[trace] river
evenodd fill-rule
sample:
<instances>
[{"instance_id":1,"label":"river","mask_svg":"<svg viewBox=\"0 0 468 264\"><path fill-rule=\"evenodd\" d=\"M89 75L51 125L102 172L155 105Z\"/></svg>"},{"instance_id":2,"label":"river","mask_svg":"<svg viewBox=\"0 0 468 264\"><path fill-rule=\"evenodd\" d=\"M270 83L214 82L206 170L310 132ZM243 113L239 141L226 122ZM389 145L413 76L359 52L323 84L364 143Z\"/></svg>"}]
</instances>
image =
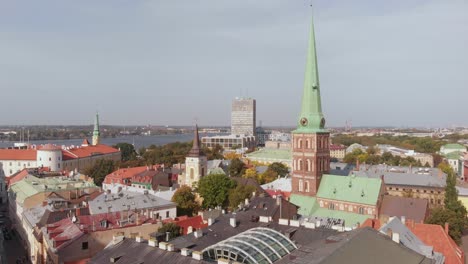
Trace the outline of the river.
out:
<instances>
[{"instance_id":1,"label":"river","mask_svg":"<svg viewBox=\"0 0 468 264\"><path fill-rule=\"evenodd\" d=\"M101 143L108 145L115 145L118 143L127 143L134 144L137 150L142 147L147 147L153 144L156 145L162 145L175 142L187 142L193 140L193 133L186 134L163 135L141 136L124 136L113 138L101 138ZM82 145L83 139L71 139L67 140L44 140L30 141L30 144L40 145L43 144L54 144L59 146L64 145L68 146L73 145L77 146ZM0 148L4 148L13 147L14 142L6 141L0 141ZM88 138L89 142L91 142L91 138Z\"/></svg>"}]
</instances>

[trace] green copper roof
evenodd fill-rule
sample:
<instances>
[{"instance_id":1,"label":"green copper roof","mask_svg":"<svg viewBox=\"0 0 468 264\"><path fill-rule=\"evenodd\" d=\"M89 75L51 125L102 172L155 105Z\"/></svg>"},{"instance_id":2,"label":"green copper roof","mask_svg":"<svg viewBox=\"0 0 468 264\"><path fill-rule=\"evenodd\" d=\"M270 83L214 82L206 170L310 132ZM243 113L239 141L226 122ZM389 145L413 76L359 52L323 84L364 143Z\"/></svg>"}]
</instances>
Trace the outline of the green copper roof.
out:
<instances>
[{"instance_id":1,"label":"green copper roof","mask_svg":"<svg viewBox=\"0 0 468 264\"><path fill-rule=\"evenodd\" d=\"M312 216L326 217L330 218L343 219L346 227L354 227L358 223L363 223L370 215L363 215L344 211L325 209L327 208L320 208L317 202L315 197L306 196L294 194L290 198L290 202L298 206L299 206L298 214L299 214L306 218Z\"/></svg>"},{"instance_id":2,"label":"green copper roof","mask_svg":"<svg viewBox=\"0 0 468 264\"><path fill-rule=\"evenodd\" d=\"M445 159L446 158L450 160L458 160L463 157L463 152L457 151L453 151L455 152L451 152L445 155Z\"/></svg>"},{"instance_id":3,"label":"green copper roof","mask_svg":"<svg viewBox=\"0 0 468 264\"><path fill-rule=\"evenodd\" d=\"M451 149L462 150L466 150L466 147L460 144L447 144L442 147L445 149Z\"/></svg>"},{"instance_id":4,"label":"green copper roof","mask_svg":"<svg viewBox=\"0 0 468 264\"><path fill-rule=\"evenodd\" d=\"M318 205L316 202L316 198L314 197L307 196L295 194L290 195L290 202L295 205L299 206L298 213L299 214L303 216L307 216L311 215L313 210L316 210L316 207L318 207Z\"/></svg>"},{"instance_id":5,"label":"green copper roof","mask_svg":"<svg viewBox=\"0 0 468 264\"><path fill-rule=\"evenodd\" d=\"M98 136L100 135L99 126L99 116L97 112L96 115L94 124L94 128L93 135Z\"/></svg>"},{"instance_id":6,"label":"green copper roof","mask_svg":"<svg viewBox=\"0 0 468 264\"><path fill-rule=\"evenodd\" d=\"M293 131L293 133L307 133L326 132L324 125L325 120L322 112L321 103L319 79L317 57L315 43L315 37L313 19L312 19L309 39L309 43L306 66L305 74L304 87L302 99L302 108L299 116L297 130Z\"/></svg>"},{"instance_id":7,"label":"green copper roof","mask_svg":"<svg viewBox=\"0 0 468 264\"><path fill-rule=\"evenodd\" d=\"M272 149L264 148L257 151L250 153L246 155L247 158L260 159L265 159L281 161L290 161L292 158L291 150L289 149Z\"/></svg>"},{"instance_id":8,"label":"green copper roof","mask_svg":"<svg viewBox=\"0 0 468 264\"><path fill-rule=\"evenodd\" d=\"M317 193L317 197L334 200L345 201L362 204L375 205L378 199L382 183L381 179L351 176L347 176L324 175L320 183L319 189Z\"/></svg>"}]
</instances>

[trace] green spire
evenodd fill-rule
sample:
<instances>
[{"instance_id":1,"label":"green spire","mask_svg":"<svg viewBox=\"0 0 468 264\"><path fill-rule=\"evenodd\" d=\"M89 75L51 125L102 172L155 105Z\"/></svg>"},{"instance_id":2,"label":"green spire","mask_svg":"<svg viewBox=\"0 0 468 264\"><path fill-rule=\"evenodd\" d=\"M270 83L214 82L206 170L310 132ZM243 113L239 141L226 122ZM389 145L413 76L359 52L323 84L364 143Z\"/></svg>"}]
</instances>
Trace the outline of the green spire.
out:
<instances>
[{"instance_id":1,"label":"green spire","mask_svg":"<svg viewBox=\"0 0 468 264\"><path fill-rule=\"evenodd\" d=\"M315 37L313 19L312 17L310 33L305 75L303 95L302 98L302 107L300 115L298 119L297 128L294 132L299 133L306 133L327 132L324 128L325 124L325 120L322 112L321 103L318 69L317 58L315 44Z\"/></svg>"},{"instance_id":2,"label":"green spire","mask_svg":"<svg viewBox=\"0 0 468 264\"><path fill-rule=\"evenodd\" d=\"M93 136L100 136L99 125L99 115L97 112L95 118L94 127Z\"/></svg>"}]
</instances>

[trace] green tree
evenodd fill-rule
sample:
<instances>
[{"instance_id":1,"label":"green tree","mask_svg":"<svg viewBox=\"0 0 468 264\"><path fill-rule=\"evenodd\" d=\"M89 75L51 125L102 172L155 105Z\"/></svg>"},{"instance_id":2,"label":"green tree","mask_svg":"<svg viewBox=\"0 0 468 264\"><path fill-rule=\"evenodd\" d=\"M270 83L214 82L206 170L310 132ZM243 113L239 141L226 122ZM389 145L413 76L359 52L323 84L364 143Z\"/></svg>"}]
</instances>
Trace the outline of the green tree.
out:
<instances>
[{"instance_id":1,"label":"green tree","mask_svg":"<svg viewBox=\"0 0 468 264\"><path fill-rule=\"evenodd\" d=\"M180 227L174 223L164 223L161 228L158 229L159 234L160 233L164 233L164 234L168 232L170 233L169 235L169 239L172 239L177 237L181 234L180 229Z\"/></svg>"},{"instance_id":2,"label":"green tree","mask_svg":"<svg viewBox=\"0 0 468 264\"><path fill-rule=\"evenodd\" d=\"M228 171L230 176L233 177L239 177L243 175L245 170L245 164L238 158L234 158L236 159L233 159L228 167Z\"/></svg>"},{"instance_id":3,"label":"green tree","mask_svg":"<svg viewBox=\"0 0 468 264\"><path fill-rule=\"evenodd\" d=\"M269 183L277 179L278 178L278 174L273 170L269 168L267 170L258 176L258 178L257 182L260 184L264 184Z\"/></svg>"},{"instance_id":4,"label":"green tree","mask_svg":"<svg viewBox=\"0 0 468 264\"><path fill-rule=\"evenodd\" d=\"M238 185L236 188L229 190L229 197L228 195L229 204L230 208L234 209L240 204L244 202L246 198L250 198L251 197L253 192L256 190L254 186L248 185Z\"/></svg>"},{"instance_id":5,"label":"green tree","mask_svg":"<svg viewBox=\"0 0 468 264\"><path fill-rule=\"evenodd\" d=\"M268 168L274 171L278 175L281 177L285 177L289 172L289 171L288 167L283 164L284 163L274 162L268 166Z\"/></svg>"},{"instance_id":6,"label":"green tree","mask_svg":"<svg viewBox=\"0 0 468 264\"><path fill-rule=\"evenodd\" d=\"M358 156L359 156L365 153L360 149L355 149L353 152L346 154L344 158L344 162L352 164L356 163L357 159L358 161Z\"/></svg>"},{"instance_id":7,"label":"green tree","mask_svg":"<svg viewBox=\"0 0 468 264\"><path fill-rule=\"evenodd\" d=\"M226 207L228 203L228 198L229 190L235 187L236 183L224 174L212 174L201 178L199 182L198 181L197 191L203 199L202 207L206 209L207 208L214 208L218 206Z\"/></svg>"},{"instance_id":8,"label":"green tree","mask_svg":"<svg viewBox=\"0 0 468 264\"><path fill-rule=\"evenodd\" d=\"M122 161L127 161L136 159L136 152L133 145L128 143L119 143L112 147L119 149L121 151Z\"/></svg>"},{"instance_id":9,"label":"green tree","mask_svg":"<svg viewBox=\"0 0 468 264\"><path fill-rule=\"evenodd\" d=\"M115 171L115 162L111 160L105 159L100 159L92 166L86 169L85 169L84 173L94 179L94 183L99 186L102 186L102 183L107 175Z\"/></svg>"},{"instance_id":10,"label":"green tree","mask_svg":"<svg viewBox=\"0 0 468 264\"><path fill-rule=\"evenodd\" d=\"M178 216L186 215L190 217L192 216L198 212L199 206L197 202L195 201L196 197L191 187L187 186L182 186L175 192L171 200L177 204L177 212Z\"/></svg>"},{"instance_id":11,"label":"green tree","mask_svg":"<svg viewBox=\"0 0 468 264\"><path fill-rule=\"evenodd\" d=\"M463 232L468 225L467 211L463 204L458 199L458 193L456 189L456 175L450 165L444 162L439 164L438 168L448 175L447 176L445 192L444 207L438 208L431 211L431 215L427 221L428 223L433 224L437 224L443 226L447 223L449 224L449 234L457 243L461 243L461 237Z\"/></svg>"}]
</instances>

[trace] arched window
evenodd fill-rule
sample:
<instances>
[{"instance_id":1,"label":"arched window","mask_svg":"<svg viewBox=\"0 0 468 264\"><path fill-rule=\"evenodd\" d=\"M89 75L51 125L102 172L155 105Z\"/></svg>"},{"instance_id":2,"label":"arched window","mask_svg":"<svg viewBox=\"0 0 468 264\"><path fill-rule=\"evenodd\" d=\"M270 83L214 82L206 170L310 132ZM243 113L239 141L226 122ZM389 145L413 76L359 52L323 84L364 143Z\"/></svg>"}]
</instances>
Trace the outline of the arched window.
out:
<instances>
[{"instance_id":1,"label":"arched window","mask_svg":"<svg viewBox=\"0 0 468 264\"><path fill-rule=\"evenodd\" d=\"M299 187L298 185L299 192L303 192L303 180L299 180Z\"/></svg>"},{"instance_id":2,"label":"arched window","mask_svg":"<svg viewBox=\"0 0 468 264\"><path fill-rule=\"evenodd\" d=\"M297 169L296 164L296 160L293 160L293 170L296 170Z\"/></svg>"},{"instance_id":3,"label":"arched window","mask_svg":"<svg viewBox=\"0 0 468 264\"><path fill-rule=\"evenodd\" d=\"M309 181L305 181L305 192L310 192L310 190Z\"/></svg>"},{"instance_id":4,"label":"arched window","mask_svg":"<svg viewBox=\"0 0 468 264\"><path fill-rule=\"evenodd\" d=\"M307 171L309 171L310 173L311 169L311 162L308 158L307 161Z\"/></svg>"},{"instance_id":5,"label":"arched window","mask_svg":"<svg viewBox=\"0 0 468 264\"><path fill-rule=\"evenodd\" d=\"M190 179L193 180L194 178L194 168L190 168Z\"/></svg>"},{"instance_id":6,"label":"arched window","mask_svg":"<svg viewBox=\"0 0 468 264\"><path fill-rule=\"evenodd\" d=\"M365 214L365 211L364 207L359 207L358 212L360 214Z\"/></svg>"},{"instance_id":7,"label":"arched window","mask_svg":"<svg viewBox=\"0 0 468 264\"><path fill-rule=\"evenodd\" d=\"M306 149L309 149L310 147L310 141L308 138L306 141Z\"/></svg>"},{"instance_id":8,"label":"arched window","mask_svg":"<svg viewBox=\"0 0 468 264\"><path fill-rule=\"evenodd\" d=\"M303 170L303 164L302 159L299 159L298 162L298 170L301 171Z\"/></svg>"},{"instance_id":9,"label":"arched window","mask_svg":"<svg viewBox=\"0 0 468 264\"><path fill-rule=\"evenodd\" d=\"M298 148L301 149L302 149L302 139L298 139Z\"/></svg>"},{"instance_id":10,"label":"arched window","mask_svg":"<svg viewBox=\"0 0 468 264\"><path fill-rule=\"evenodd\" d=\"M332 210L336 209L335 208L335 207L334 203L330 203L329 205L329 209Z\"/></svg>"}]
</instances>

